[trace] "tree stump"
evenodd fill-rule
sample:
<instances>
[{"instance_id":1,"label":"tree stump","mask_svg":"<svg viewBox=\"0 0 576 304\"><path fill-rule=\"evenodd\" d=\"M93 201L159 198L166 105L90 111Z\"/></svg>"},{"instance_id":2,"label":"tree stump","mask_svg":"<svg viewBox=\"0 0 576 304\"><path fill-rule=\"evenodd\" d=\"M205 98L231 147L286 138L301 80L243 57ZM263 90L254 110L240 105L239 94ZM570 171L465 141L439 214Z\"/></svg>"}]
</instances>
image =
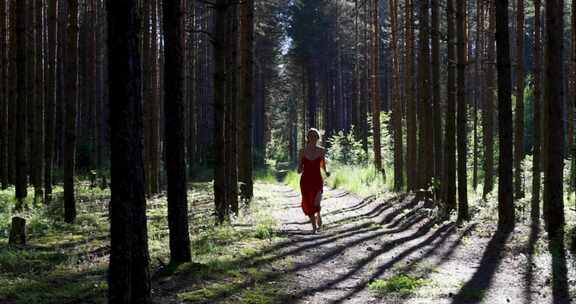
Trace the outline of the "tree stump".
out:
<instances>
[{"instance_id":1,"label":"tree stump","mask_svg":"<svg viewBox=\"0 0 576 304\"><path fill-rule=\"evenodd\" d=\"M12 245L25 245L26 243L26 221L24 218L20 217L13 217L12 219L12 223L9 238L9 244Z\"/></svg>"}]
</instances>

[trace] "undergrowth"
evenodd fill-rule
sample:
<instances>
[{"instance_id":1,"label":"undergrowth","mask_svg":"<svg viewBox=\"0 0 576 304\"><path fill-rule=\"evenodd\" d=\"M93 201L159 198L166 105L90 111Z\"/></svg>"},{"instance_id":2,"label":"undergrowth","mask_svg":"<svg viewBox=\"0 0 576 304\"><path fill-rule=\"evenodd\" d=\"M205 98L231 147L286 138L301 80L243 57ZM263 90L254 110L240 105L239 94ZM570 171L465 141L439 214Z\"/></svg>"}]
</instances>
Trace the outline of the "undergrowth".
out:
<instances>
[{"instance_id":1,"label":"undergrowth","mask_svg":"<svg viewBox=\"0 0 576 304\"><path fill-rule=\"evenodd\" d=\"M109 190L90 188L88 184L79 183L76 188L78 215L75 225L65 224L62 220L63 204L61 187L56 187L53 202L49 206L33 204L32 200L27 200L28 208L18 214L14 212L14 189L0 190L0 302L49 304L54 303L105 303L107 290L106 273L108 265L109 239L108 208ZM270 259L270 255L260 253L281 238L277 233L278 224L268 213L269 207L279 203L263 184L255 184L256 198L249 208L243 208L240 215L224 225L215 226L212 196L212 187L210 183L193 183L189 191L192 262L181 265L168 265L169 254L166 198L163 194L148 199L148 229L151 271L155 276L154 284L161 286L160 281L183 286L170 294L186 302L210 303L218 299L233 297L236 303L277 303L287 296L265 279L273 274L271 267L283 268L290 267L290 258L273 263L254 264L259 259ZM7 240L11 218L15 215L21 216L27 219L28 245L19 247L7 246ZM236 288L233 294L228 293L232 287Z\"/></svg>"}]
</instances>

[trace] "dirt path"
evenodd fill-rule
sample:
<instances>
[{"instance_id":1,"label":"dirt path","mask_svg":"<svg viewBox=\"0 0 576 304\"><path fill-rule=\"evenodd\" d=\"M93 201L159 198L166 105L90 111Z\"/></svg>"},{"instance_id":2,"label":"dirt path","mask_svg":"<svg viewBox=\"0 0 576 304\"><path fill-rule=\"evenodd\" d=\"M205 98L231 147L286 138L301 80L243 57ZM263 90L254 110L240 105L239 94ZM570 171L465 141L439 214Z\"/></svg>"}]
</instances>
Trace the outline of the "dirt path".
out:
<instances>
[{"instance_id":1,"label":"dirt path","mask_svg":"<svg viewBox=\"0 0 576 304\"><path fill-rule=\"evenodd\" d=\"M510 236L495 233L494 227L472 223L459 228L452 222L436 224L430 221L431 210L413 200L410 196L363 199L340 190L325 189L323 202L324 228L319 234L311 234L311 228L300 208L300 194L284 186L276 185L271 190L276 197L283 197L287 204L274 210L273 215L281 224L280 230L288 239L277 254L289 256L294 260L293 268L285 270L286 274L280 278L286 292L292 295L295 303L534 303L552 303L549 258L545 253L532 258L528 256L529 229L520 227ZM368 283L378 279L386 279L399 273L427 279L428 283L419 289L410 297L404 298L390 294L378 297L368 289ZM567 299L558 303L572 303ZM576 280L568 283L576 286ZM533 242L536 248L541 245Z\"/></svg>"}]
</instances>

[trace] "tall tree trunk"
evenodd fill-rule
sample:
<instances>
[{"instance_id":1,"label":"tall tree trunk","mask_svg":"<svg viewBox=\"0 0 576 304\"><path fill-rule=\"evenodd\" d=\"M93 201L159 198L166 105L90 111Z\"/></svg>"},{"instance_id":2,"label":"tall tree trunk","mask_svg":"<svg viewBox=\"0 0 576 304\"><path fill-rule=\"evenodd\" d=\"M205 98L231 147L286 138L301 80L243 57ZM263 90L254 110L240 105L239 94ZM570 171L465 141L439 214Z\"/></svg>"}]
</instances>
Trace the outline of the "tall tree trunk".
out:
<instances>
[{"instance_id":1,"label":"tall tree trunk","mask_svg":"<svg viewBox=\"0 0 576 304\"><path fill-rule=\"evenodd\" d=\"M412 191L417 190L418 167L417 164L417 127L416 104L416 100L414 94L414 53L413 8L413 0L406 0L405 5L405 30L406 56L405 60L406 64L405 71L405 83L407 110L407 160L406 164L407 174L408 190Z\"/></svg>"},{"instance_id":2,"label":"tall tree trunk","mask_svg":"<svg viewBox=\"0 0 576 304\"><path fill-rule=\"evenodd\" d=\"M394 141L394 191L401 192L404 185L404 168L403 145L402 115L402 105L400 95L400 56L398 48L398 20L397 16L398 12L398 0L390 0L391 32L392 36L391 45L393 55L392 80L392 104L393 102L392 118Z\"/></svg>"},{"instance_id":3,"label":"tall tree trunk","mask_svg":"<svg viewBox=\"0 0 576 304\"><path fill-rule=\"evenodd\" d=\"M549 240L549 248L552 255L552 276L553 302L558 303L565 303L570 301L564 242L564 228L565 224L564 205L563 173L564 161L564 113L563 66L564 44L563 46L564 28L563 16L564 0L546 1L546 66L545 75L546 79L545 90L545 98L547 102L546 110L548 117L547 123L548 135L546 139L548 159L545 168L544 205L545 215L548 219L546 223Z\"/></svg>"},{"instance_id":4,"label":"tall tree trunk","mask_svg":"<svg viewBox=\"0 0 576 304\"><path fill-rule=\"evenodd\" d=\"M373 28L372 51L372 109L373 144L376 170L380 172L385 176L385 171L382 164L380 117L380 102L381 104L380 95L380 30L379 17L379 0L373 0L373 5L372 24Z\"/></svg>"},{"instance_id":5,"label":"tall tree trunk","mask_svg":"<svg viewBox=\"0 0 576 304\"><path fill-rule=\"evenodd\" d=\"M21 210L27 195L27 166L26 143L27 137L26 130L27 122L26 107L27 103L26 98L26 71L25 67L27 58L25 52L26 26L26 1L14 0L11 4L15 29L14 33L15 45L15 63L17 72L16 77L16 96L15 103L16 109L15 146L16 159L15 166L15 192L17 203L16 210Z\"/></svg>"},{"instance_id":6,"label":"tall tree trunk","mask_svg":"<svg viewBox=\"0 0 576 304\"><path fill-rule=\"evenodd\" d=\"M442 185L440 182L442 178L443 166L442 116L441 97L441 82L440 69L441 65L440 44L440 0L431 0L431 4L432 8L431 12L432 62L432 78L433 110L433 124L434 134L433 138L434 142L434 174L436 190L436 197L440 198Z\"/></svg>"},{"instance_id":7,"label":"tall tree trunk","mask_svg":"<svg viewBox=\"0 0 576 304\"><path fill-rule=\"evenodd\" d=\"M35 47L36 51L34 73L35 77L34 92L34 107L32 110L35 114L35 118L32 123L34 126L34 141L32 144L31 166L35 176L34 181L35 197L35 201L43 201L44 155L45 148L44 143L44 100L45 96L44 77L45 58L44 53L43 33L44 29L43 24L43 5L42 1L35 2L34 15L34 20Z\"/></svg>"},{"instance_id":8,"label":"tall tree trunk","mask_svg":"<svg viewBox=\"0 0 576 304\"><path fill-rule=\"evenodd\" d=\"M500 229L508 230L513 229L515 221L515 214L513 196L513 169L512 171L513 157L512 149L513 145L513 125L511 95L511 78L510 49L508 22L508 0L496 1L496 32L497 54L498 80L498 105L499 143L499 166L498 215L499 213L498 225Z\"/></svg>"},{"instance_id":9,"label":"tall tree trunk","mask_svg":"<svg viewBox=\"0 0 576 304\"><path fill-rule=\"evenodd\" d=\"M448 64L447 95L446 118L445 149L444 168L444 183L445 215L449 215L451 211L456 208L456 121L456 60L455 47L456 47L455 38L454 0L448 0L446 5L447 15L447 58Z\"/></svg>"},{"instance_id":10,"label":"tall tree trunk","mask_svg":"<svg viewBox=\"0 0 576 304\"><path fill-rule=\"evenodd\" d=\"M7 1L3 0L0 0L0 189L7 189L9 177L8 168L8 106L9 102L7 73L8 69L8 62L7 58L8 50L8 43L7 38L9 37L7 29L7 15L6 13Z\"/></svg>"},{"instance_id":11,"label":"tall tree trunk","mask_svg":"<svg viewBox=\"0 0 576 304\"><path fill-rule=\"evenodd\" d=\"M150 125L151 131L150 135L151 163L150 174L151 194L156 194L161 192L161 183L160 176L162 155L163 151L161 147L161 102L162 98L161 75L161 49L158 41L161 39L160 28L160 13L161 7L160 0L153 0L152 5L152 23L153 21L152 30L152 54L153 58L152 93L152 98L150 111L152 112Z\"/></svg>"},{"instance_id":12,"label":"tall tree trunk","mask_svg":"<svg viewBox=\"0 0 576 304\"><path fill-rule=\"evenodd\" d=\"M8 59L9 65L8 74L14 76L10 78L7 78L8 86L8 110L7 117L8 130L7 142L8 140L7 149L8 184L16 185L16 153L17 113L18 101L17 80L18 76L17 55L17 51L16 26L16 1L9 1L8 4L9 8L8 12L9 12L8 20L9 26L7 30L9 32L8 49Z\"/></svg>"},{"instance_id":13,"label":"tall tree trunk","mask_svg":"<svg viewBox=\"0 0 576 304\"><path fill-rule=\"evenodd\" d=\"M107 0L109 74L110 86L110 100L111 184L111 233L110 261L108 279L108 299L110 303L151 303L151 289L149 267L149 257L147 239L146 208L143 161L143 137L141 75L138 36L139 23L135 0L123 1Z\"/></svg>"},{"instance_id":14,"label":"tall tree trunk","mask_svg":"<svg viewBox=\"0 0 576 304\"><path fill-rule=\"evenodd\" d=\"M517 0L516 41L516 113L514 143L515 151L514 149L515 183L514 188L515 198L519 199L524 196L523 189L523 183L522 162L524 158L524 0Z\"/></svg>"},{"instance_id":15,"label":"tall tree trunk","mask_svg":"<svg viewBox=\"0 0 576 304\"><path fill-rule=\"evenodd\" d=\"M191 258L188 222L188 209L186 175L184 123L184 102L183 93L184 89L183 58L184 43L182 34L184 23L181 0L163 0L163 20L165 43L165 76L164 87L165 101L164 105L165 121L166 155L166 172L168 180L167 194L168 198L168 222L170 234L170 254L172 263L188 262Z\"/></svg>"},{"instance_id":16,"label":"tall tree trunk","mask_svg":"<svg viewBox=\"0 0 576 304\"><path fill-rule=\"evenodd\" d=\"M238 25L238 10L236 5L231 5L228 10L227 23L227 34L226 41L227 45L226 50L227 71L226 76L226 99L225 114L226 112L225 127L226 168L227 186L226 190L227 200L229 203L231 212L237 215L239 211L238 200L238 182L237 147L238 141L237 136L238 132L237 127L238 123L236 102L238 97L237 83L238 79Z\"/></svg>"},{"instance_id":17,"label":"tall tree trunk","mask_svg":"<svg viewBox=\"0 0 576 304\"><path fill-rule=\"evenodd\" d=\"M473 131L473 180L472 182L474 191L478 186L478 162L479 155L478 117L478 109L482 99L483 81L481 77L484 45L482 40L484 19L483 18L484 6L482 0L478 0L476 3L476 36L475 47L474 80L476 83L474 87Z\"/></svg>"},{"instance_id":18,"label":"tall tree trunk","mask_svg":"<svg viewBox=\"0 0 576 304\"><path fill-rule=\"evenodd\" d=\"M76 132L77 114L78 92L78 0L68 0L68 26L66 54L65 58L66 60L66 120L64 151L64 216L67 223L74 222L76 215L75 197L74 188L74 181L76 157Z\"/></svg>"},{"instance_id":19,"label":"tall tree trunk","mask_svg":"<svg viewBox=\"0 0 576 304\"><path fill-rule=\"evenodd\" d=\"M534 17L534 72L534 88L533 117L534 131L533 148L532 187L531 216L532 224L538 227L540 219L540 208L541 176L542 168L541 163L542 129L541 125L542 121L541 114L542 104L542 41L541 10L541 0L534 0L534 8L535 12Z\"/></svg>"},{"instance_id":20,"label":"tall tree trunk","mask_svg":"<svg viewBox=\"0 0 576 304\"><path fill-rule=\"evenodd\" d=\"M225 193L226 189L226 168L225 164L226 160L225 139L225 118L226 90L226 51L225 47L226 39L226 25L227 11L229 7L228 0L217 0L215 7L214 42L214 124L214 147L216 155L216 164L214 168L214 195L217 218L218 222L222 223L228 219L228 204Z\"/></svg>"},{"instance_id":21,"label":"tall tree trunk","mask_svg":"<svg viewBox=\"0 0 576 304\"><path fill-rule=\"evenodd\" d=\"M570 184L568 190L570 192L576 192L576 147L574 144L574 115L576 96L576 1L572 1L571 24L572 29L571 34L570 66L570 73L568 77L568 87L566 99L566 107L568 123L568 132L567 136L568 138L567 143L568 145L567 150L571 158L570 173Z\"/></svg>"},{"instance_id":22,"label":"tall tree trunk","mask_svg":"<svg viewBox=\"0 0 576 304\"><path fill-rule=\"evenodd\" d=\"M465 76L465 71L467 63L466 48L466 1L457 1L457 10L456 14L457 30L457 38L458 42L457 47L458 87L457 128L458 158L458 217L459 221L464 221L469 219L468 209L467 186L467 113L466 109L467 105L466 97Z\"/></svg>"},{"instance_id":23,"label":"tall tree trunk","mask_svg":"<svg viewBox=\"0 0 576 304\"><path fill-rule=\"evenodd\" d=\"M433 141L434 131L432 118L433 108L430 99L430 71L429 24L428 20L429 8L429 1L419 1L419 24L420 28L419 33L419 48L418 65L419 69L418 74L419 79L418 84L419 93L418 94L419 99L418 112L418 128L419 132L418 157L418 166L419 170L418 175L418 188L427 190L431 185L432 179L434 172L434 145Z\"/></svg>"},{"instance_id":24,"label":"tall tree trunk","mask_svg":"<svg viewBox=\"0 0 576 304\"><path fill-rule=\"evenodd\" d=\"M495 4L492 0L487 7L488 13L489 26L486 37L487 66L486 68L485 79L487 90L483 112L482 111L483 131L484 159L484 177L483 198L486 199L487 195L493 190L494 186L494 102L496 95L496 88L495 84L496 74L495 61L496 63L495 36L496 21L495 8Z\"/></svg>"},{"instance_id":25,"label":"tall tree trunk","mask_svg":"<svg viewBox=\"0 0 576 304\"><path fill-rule=\"evenodd\" d=\"M57 47L57 33L58 29L57 20L57 9L63 0L56 0L52 1L48 1L48 39L47 60L47 70L46 77L47 87L45 107L45 152L44 156L45 168L44 184L45 192L45 204L51 203L52 195L53 173L55 141L55 120L57 93L56 95L57 73L57 64L59 59L56 53Z\"/></svg>"},{"instance_id":26,"label":"tall tree trunk","mask_svg":"<svg viewBox=\"0 0 576 304\"><path fill-rule=\"evenodd\" d=\"M238 177L240 184L240 196L244 202L249 202L253 197L253 163L252 140L252 132L253 128L252 121L253 93L253 77L254 53L253 49L254 41L254 0L245 0L240 7L240 59L241 73L239 81L239 124L238 137L239 141L238 160Z\"/></svg>"}]
</instances>

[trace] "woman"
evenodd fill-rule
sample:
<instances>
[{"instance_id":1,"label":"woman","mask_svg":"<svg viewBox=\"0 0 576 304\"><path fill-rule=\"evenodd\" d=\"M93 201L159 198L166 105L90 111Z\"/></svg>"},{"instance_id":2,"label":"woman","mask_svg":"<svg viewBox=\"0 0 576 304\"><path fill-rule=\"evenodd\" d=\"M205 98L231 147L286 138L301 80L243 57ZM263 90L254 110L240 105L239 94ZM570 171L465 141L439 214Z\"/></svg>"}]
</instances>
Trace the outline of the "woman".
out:
<instances>
[{"instance_id":1,"label":"woman","mask_svg":"<svg viewBox=\"0 0 576 304\"><path fill-rule=\"evenodd\" d=\"M321 208L320 203L322 198L323 186L323 181L321 173L321 167L325 172L328 177L330 173L326 170L325 149L317 145L321 135L317 129L311 128L307 134L307 143L305 148L300 151L298 173L302 173L300 182L300 186L302 195L302 207L303 211L310 219L314 234L321 227L322 223L320 212Z\"/></svg>"}]
</instances>

